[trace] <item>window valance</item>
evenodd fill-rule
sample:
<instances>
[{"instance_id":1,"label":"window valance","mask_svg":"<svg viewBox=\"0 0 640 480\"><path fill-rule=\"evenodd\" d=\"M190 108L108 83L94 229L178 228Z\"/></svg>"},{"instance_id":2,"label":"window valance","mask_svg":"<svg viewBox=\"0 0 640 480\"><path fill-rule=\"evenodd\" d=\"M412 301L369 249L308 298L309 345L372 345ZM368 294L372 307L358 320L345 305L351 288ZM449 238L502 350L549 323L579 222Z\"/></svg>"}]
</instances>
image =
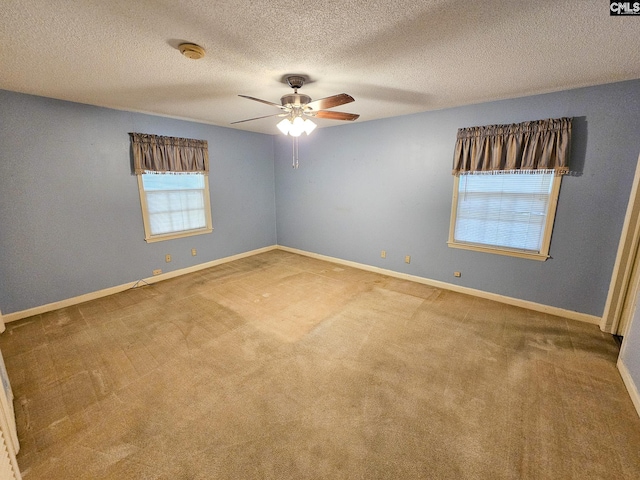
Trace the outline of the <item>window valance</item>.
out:
<instances>
[{"instance_id":1,"label":"window valance","mask_svg":"<svg viewBox=\"0 0 640 480\"><path fill-rule=\"evenodd\" d=\"M571 118L559 118L512 124L462 128L458 130L453 166L453 174L458 175L462 173L492 173L500 171L509 171L525 173L534 173L551 170L559 174L569 173L568 163L571 139Z\"/></svg>"},{"instance_id":2,"label":"window valance","mask_svg":"<svg viewBox=\"0 0 640 480\"><path fill-rule=\"evenodd\" d=\"M129 133L133 152L135 174L141 174L147 172L200 173L209 174L208 144L206 140L189 139L138 133Z\"/></svg>"}]
</instances>

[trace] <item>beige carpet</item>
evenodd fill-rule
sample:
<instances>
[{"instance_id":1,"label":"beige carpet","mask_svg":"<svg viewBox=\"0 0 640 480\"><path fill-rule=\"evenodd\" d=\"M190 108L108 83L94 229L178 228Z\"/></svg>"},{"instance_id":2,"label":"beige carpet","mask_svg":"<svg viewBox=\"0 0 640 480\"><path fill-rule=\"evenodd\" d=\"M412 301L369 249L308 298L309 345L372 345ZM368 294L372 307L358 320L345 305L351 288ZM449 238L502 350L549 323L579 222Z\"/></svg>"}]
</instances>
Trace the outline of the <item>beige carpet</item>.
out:
<instances>
[{"instance_id":1,"label":"beige carpet","mask_svg":"<svg viewBox=\"0 0 640 480\"><path fill-rule=\"evenodd\" d=\"M640 479L640 421L615 366L618 350L615 341L596 327L279 251L274 251L10 324L0 341L14 391L21 450L18 458L25 480L129 479Z\"/></svg>"}]
</instances>

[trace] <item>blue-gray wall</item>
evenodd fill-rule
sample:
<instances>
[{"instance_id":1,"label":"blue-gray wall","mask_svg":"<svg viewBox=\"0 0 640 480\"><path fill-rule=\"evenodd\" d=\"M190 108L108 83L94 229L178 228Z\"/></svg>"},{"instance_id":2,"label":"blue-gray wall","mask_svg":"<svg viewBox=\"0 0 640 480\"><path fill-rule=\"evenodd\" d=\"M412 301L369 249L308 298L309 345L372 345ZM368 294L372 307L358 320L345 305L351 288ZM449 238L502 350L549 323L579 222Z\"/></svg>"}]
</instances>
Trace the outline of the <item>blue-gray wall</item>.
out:
<instances>
[{"instance_id":1,"label":"blue-gray wall","mask_svg":"<svg viewBox=\"0 0 640 480\"><path fill-rule=\"evenodd\" d=\"M278 244L312 252L597 316L602 316L640 146L640 80L462 107L322 129L300 140L300 166L298 170L291 169L291 141L283 136L276 139L275 166ZM458 127L510 123L564 116L574 117L571 166L575 173L563 178L550 252L552 258L544 262L449 248L446 243L449 229L453 181L451 174L452 158ZM380 250L387 250L387 259L380 259ZM404 264L404 255L411 255L411 264ZM462 271L462 278L453 277L453 271ZM357 113L357 101L348 109Z\"/></svg>"},{"instance_id":2,"label":"blue-gray wall","mask_svg":"<svg viewBox=\"0 0 640 480\"><path fill-rule=\"evenodd\" d=\"M0 309L4 315L148 277L158 268L166 272L276 244L273 137L155 116L113 110L4 91L0 91ZM133 131L163 135L204 139L209 142L211 207L214 232L210 234L147 244L145 240L136 176L131 175L130 143L128 133ZM172 263L165 263L164 254L172 254ZM191 257L191 248L197 248L197 257Z\"/></svg>"},{"instance_id":3,"label":"blue-gray wall","mask_svg":"<svg viewBox=\"0 0 640 480\"><path fill-rule=\"evenodd\" d=\"M300 141L300 169L291 169L291 144L289 139L0 91L0 310L7 314L147 277L155 267L169 271L278 243L304 250L598 316L602 314L640 144L640 80L574 90L321 129ZM563 116L575 117L572 166L576 173L563 179L551 248L551 259L542 262L447 248L453 178L450 173L456 130L461 127ZM211 171L210 180L214 234L149 244L144 242L136 178L130 174L129 131L207 139L210 147ZM166 252L174 257L170 264L163 263ZM198 257L190 257L190 248L198 248ZM411 265L404 264L404 255L412 255ZM462 271L462 278L453 278L453 271ZM379 258L384 248L388 258ZM357 101L349 110L357 111Z\"/></svg>"}]
</instances>

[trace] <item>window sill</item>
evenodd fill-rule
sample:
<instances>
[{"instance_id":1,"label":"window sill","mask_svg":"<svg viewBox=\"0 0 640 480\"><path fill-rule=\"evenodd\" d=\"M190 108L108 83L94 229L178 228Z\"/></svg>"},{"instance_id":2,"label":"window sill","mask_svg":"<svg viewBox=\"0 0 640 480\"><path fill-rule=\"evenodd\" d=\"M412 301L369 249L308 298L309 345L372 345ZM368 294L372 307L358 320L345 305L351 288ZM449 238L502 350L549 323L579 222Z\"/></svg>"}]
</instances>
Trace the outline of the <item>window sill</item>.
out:
<instances>
[{"instance_id":1,"label":"window sill","mask_svg":"<svg viewBox=\"0 0 640 480\"><path fill-rule=\"evenodd\" d=\"M490 247L471 244L455 243L448 240L447 245L451 248L455 248L502 255L541 261L545 261L550 258L547 254L504 249Z\"/></svg>"},{"instance_id":2,"label":"window sill","mask_svg":"<svg viewBox=\"0 0 640 480\"><path fill-rule=\"evenodd\" d=\"M176 232L167 234L150 236L145 238L146 243L152 243L161 241L174 239L187 237L197 235L212 233L213 228L203 228L205 229L192 230L180 232Z\"/></svg>"}]
</instances>

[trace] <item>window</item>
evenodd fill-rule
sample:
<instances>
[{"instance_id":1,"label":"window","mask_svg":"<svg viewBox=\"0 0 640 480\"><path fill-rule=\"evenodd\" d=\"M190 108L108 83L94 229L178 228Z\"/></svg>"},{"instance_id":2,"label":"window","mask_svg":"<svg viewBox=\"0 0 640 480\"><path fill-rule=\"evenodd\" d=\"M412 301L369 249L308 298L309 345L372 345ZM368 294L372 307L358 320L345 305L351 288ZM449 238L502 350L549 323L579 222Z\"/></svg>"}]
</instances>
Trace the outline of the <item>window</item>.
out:
<instances>
[{"instance_id":1,"label":"window","mask_svg":"<svg viewBox=\"0 0 640 480\"><path fill-rule=\"evenodd\" d=\"M547 260L562 175L569 172L568 164L571 140L572 118L563 118L529 121L516 124L491 125L458 129L453 161L454 188L448 246L541 260Z\"/></svg>"},{"instance_id":2,"label":"window","mask_svg":"<svg viewBox=\"0 0 640 480\"><path fill-rule=\"evenodd\" d=\"M130 134L133 159L133 173L137 175L146 241L151 242L212 232L212 227L208 181L209 164L208 151L208 142L204 140L162 136L132 132Z\"/></svg>"},{"instance_id":3,"label":"window","mask_svg":"<svg viewBox=\"0 0 640 480\"><path fill-rule=\"evenodd\" d=\"M211 232L212 228L208 182L208 175L193 173L174 174L160 173L144 173L138 175L138 181L143 217L146 241L151 242Z\"/></svg>"},{"instance_id":4,"label":"window","mask_svg":"<svg viewBox=\"0 0 640 480\"><path fill-rule=\"evenodd\" d=\"M455 177L450 231L448 244L452 247L469 249L541 260L547 260L558 197L562 177L551 171L532 173L495 172L497 174L461 174Z\"/></svg>"}]
</instances>

